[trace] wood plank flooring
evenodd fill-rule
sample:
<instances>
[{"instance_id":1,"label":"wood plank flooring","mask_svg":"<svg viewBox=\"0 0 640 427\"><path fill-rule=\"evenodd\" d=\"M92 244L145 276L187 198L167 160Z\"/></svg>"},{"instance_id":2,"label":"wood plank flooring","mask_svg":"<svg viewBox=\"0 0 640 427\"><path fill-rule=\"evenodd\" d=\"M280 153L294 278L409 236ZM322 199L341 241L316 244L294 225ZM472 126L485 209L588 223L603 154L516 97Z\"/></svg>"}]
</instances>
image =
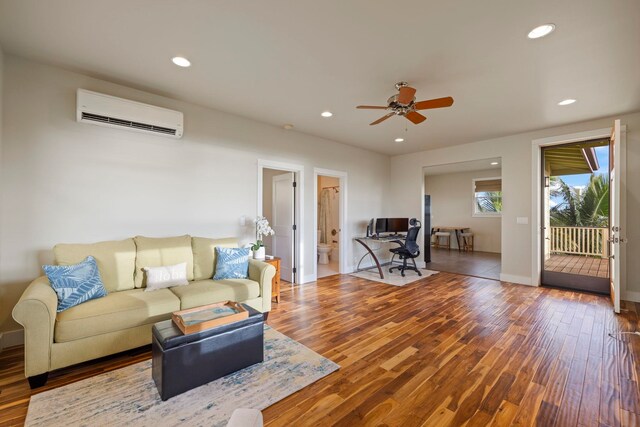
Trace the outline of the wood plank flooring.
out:
<instances>
[{"instance_id":1,"label":"wood plank flooring","mask_svg":"<svg viewBox=\"0 0 640 427\"><path fill-rule=\"evenodd\" d=\"M431 270L467 275L490 279L499 280L501 271L501 254L476 251L471 252L445 249L431 247L431 262L427 263L426 267Z\"/></svg>"},{"instance_id":2,"label":"wood plank flooring","mask_svg":"<svg viewBox=\"0 0 640 427\"><path fill-rule=\"evenodd\" d=\"M573 255L559 254L552 254L549 259L545 263L545 270L559 272L584 275L595 277L605 278L609 278L609 259L605 258L599 258Z\"/></svg>"},{"instance_id":3,"label":"wood plank flooring","mask_svg":"<svg viewBox=\"0 0 640 427\"><path fill-rule=\"evenodd\" d=\"M566 426L640 426L640 337L627 335L611 338L609 332L637 330L640 304L624 303L624 314L614 315L606 297L556 289L527 287L447 273L441 273L403 287L396 287L344 275L331 276L314 283L293 288L285 285L281 294L281 303L276 305L269 318L270 325L339 364L341 369L264 410L265 426L381 425L394 426L500 426L515 425ZM0 353L0 425L20 425L26 414L30 391L22 375L22 348L16 348ZM47 388L56 387L149 358L149 348L144 348L52 373Z\"/></svg>"}]
</instances>

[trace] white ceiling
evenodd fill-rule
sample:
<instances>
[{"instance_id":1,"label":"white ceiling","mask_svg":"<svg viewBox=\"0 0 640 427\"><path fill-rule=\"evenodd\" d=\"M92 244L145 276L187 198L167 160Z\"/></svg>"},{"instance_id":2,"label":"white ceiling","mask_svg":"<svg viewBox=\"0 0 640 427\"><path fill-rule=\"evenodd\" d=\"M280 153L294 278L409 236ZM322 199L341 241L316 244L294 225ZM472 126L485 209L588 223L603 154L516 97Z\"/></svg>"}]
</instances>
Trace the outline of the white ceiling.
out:
<instances>
[{"instance_id":1,"label":"white ceiling","mask_svg":"<svg viewBox=\"0 0 640 427\"><path fill-rule=\"evenodd\" d=\"M310 1L290 0L249 1L179 0L0 0L0 42L6 52L61 66L120 83L277 125L292 123L299 131L390 154L404 153L479 140L541 128L640 110L640 0L537 0L533 1L503 0L407 0L403 1L339 0ZM404 79L417 89L417 100L454 96L454 107L428 112L428 121L416 126L396 116L377 126L367 125L384 112L355 110L357 104L382 104L395 92L394 83ZM531 28L550 21L557 25L556 32L545 38L531 41L525 36ZM174 66L169 58L183 54L194 63L188 70ZM556 103L565 98L579 99L574 105L559 108ZM319 116L324 109L335 113L330 120ZM406 138L404 145L392 142L397 135Z\"/></svg>"},{"instance_id":2,"label":"white ceiling","mask_svg":"<svg viewBox=\"0 0 640 427\"><path fill-rule=\"evenodd\" d=\"M501 158L487 158L489 159L484 159L462 162L453 163L424 167L423 172L425 176L443 175L453 173L459 173L477 171L494 170L497 176L501 175ZM491 163L497 163L496 165L492 165Z\"/></svg>"}]
</instances>

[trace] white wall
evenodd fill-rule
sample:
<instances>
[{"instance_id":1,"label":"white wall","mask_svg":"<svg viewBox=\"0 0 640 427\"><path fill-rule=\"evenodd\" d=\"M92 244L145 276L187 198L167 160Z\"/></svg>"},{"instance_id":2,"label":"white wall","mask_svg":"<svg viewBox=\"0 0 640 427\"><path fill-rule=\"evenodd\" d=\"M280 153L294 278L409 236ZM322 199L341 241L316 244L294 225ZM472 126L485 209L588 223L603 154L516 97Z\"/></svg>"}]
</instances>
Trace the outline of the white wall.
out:
<instances>
[{"instance_id":1,"label":"white wall","mask_svg":"<svg viewBox=\"0 0 640 427\"><path fill-rule=\"evenodd\" d=\"M473 189L472 180L476 178L500 177L500 169L492 170L451 173L425 176L425 194L431 195L431 226L459 226L470 227L474 235L474 251L501 253L501 217L474 217L472 213ZM456 241L452 238L452 247L458 248Z\"/></svg>"},{"instance_id":2,"label":"white wall","mask_svg":"<svg viewBox=\"0 0 640 427\"><path fill-rule=\"evenodd\" d=\"M313 244L314 167L343 170L349 173L349 234L363 234L369 217L381 215L384 198L388 191L389 157L209 109L147 93L61 69L6 55L4 71L4 119L1 174L1 201L0 282L0 331L19 328L11 319L11 309L30 280L40 275L40 264L52 261L51 248L58 242L91 242L139 235L164 236L184 234L219 237L240 236L244 242L252 240L253 230L249 220L243 230L239 224L239 216L255 217L257 213L257 178L258 158L304 165L304 208L306 215L302 237L307 245ZM75 96L77 88L83 88L182 111L185 115L185 136L178 140L77 123L75 119ZM302 257L301 267L307 276L313 272L313 250L308 246ZM352 265L360 253L351 243L347 248Z\"/></svg>"},{"instance_id":3,"label":"white wall","mask_svg":"<svg viewBox=\"0 0 640 427\"><path fill-rule=\"evenodd\" d=\"M390 205L402 216L420 216L423 210L423 167L428 166L496 157L502 157L503 212L502 223L502 279L524 283L531 283L532 273L532 235L531 222L527 225L516 224L516 217L528 217L531 221L532 204L532 139L541 138L611 127L614 117L586 122L461 145L406 155L391 157L391 178ZM640 302L640 263L632 261L640 252L640 206L640 112L617 117L627 126L627 173L626 182L621 182L627 199L627 235L629 242L626 246L629 261L626 273L627 298L637 297Z\"/></svg>"}]
</instances>

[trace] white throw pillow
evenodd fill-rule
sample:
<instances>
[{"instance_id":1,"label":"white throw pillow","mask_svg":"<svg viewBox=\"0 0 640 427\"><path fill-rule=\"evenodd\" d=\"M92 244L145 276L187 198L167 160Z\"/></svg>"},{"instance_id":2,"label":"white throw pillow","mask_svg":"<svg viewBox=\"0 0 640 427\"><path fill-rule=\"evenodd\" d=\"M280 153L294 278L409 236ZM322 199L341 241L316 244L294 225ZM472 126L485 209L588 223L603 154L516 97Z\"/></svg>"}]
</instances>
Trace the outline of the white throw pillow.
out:
<instances>
[{"instance_id":1,"label":"white throw pillow","mask_svg":"<svg viewBox=\"0 0 640 427\"><path fill-rule=\"evenodd\" d=\"M176 286L188 285L187 274L187 262L176 264L176 265L156 267L146 267L142 268L146 275L146 291L151 291Z\"/></svg>"}]
</instances>

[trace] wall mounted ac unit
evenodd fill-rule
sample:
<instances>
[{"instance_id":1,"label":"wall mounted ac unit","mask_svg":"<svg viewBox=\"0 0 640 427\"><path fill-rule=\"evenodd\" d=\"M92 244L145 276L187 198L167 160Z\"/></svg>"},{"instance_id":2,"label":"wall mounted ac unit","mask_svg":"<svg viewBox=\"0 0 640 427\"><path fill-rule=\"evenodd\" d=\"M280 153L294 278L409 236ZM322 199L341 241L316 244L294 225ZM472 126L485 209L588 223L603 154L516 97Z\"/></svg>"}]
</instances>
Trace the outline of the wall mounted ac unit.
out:
<instances>
[{"instance_id":1,"label":"wall mounted ac unit","mask_svg":"<svg viewBox=\"0 0 640 427\"><path fill-rule=\"evenodd\" d=\"M124 129L176 138L181 138L183 133L183 113L163 108L102 94L78 88L77 95L77 121L102 126Z\"/></svg>"}]
</instances>

